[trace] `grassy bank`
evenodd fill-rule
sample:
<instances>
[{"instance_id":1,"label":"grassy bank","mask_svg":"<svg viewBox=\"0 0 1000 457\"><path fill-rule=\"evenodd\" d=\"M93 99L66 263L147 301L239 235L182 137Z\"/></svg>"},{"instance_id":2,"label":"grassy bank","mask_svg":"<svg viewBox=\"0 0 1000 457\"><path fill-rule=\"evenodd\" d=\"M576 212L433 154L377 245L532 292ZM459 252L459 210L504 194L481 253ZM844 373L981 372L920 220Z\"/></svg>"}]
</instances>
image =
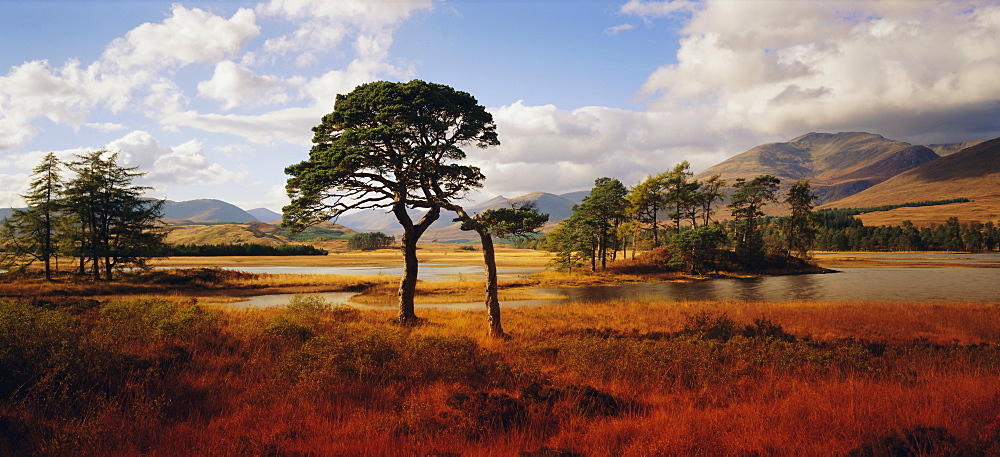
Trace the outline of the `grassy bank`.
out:
<instances>
[{"instance_id":1,"label":"grassy bank","mask_svg":"<svg viewBox=\"0 0 1000 457\"><path fill-rule=\"evenodd\" d=\"M999 306L982 304L683 302L629 302L508 309L504 324L516 339L502 343L485 337L482 312L422 311L426 324L406 329L389 323L394 313L334 308L305 295L283 309L224 311L201 307L188 297L50 301L25 299L0 301L0 430L0 454L5 455L427 455L674 455L829 455L886 450L902 455L990 455L1000 451L1000 354Z\"/></svg>"},{"instance_id":2,"label":"grassy bank","mask_svg":"<svg viewBox=\"0 0 1000 457\"><path fill-rule=\"evenodd\" d=\"M119 275L115 281L92 281L87 278L73 275L60 275L53 281L45 281L39 273L24 275L0 275L0 297L111 297L131 295L173 295L196 298L217 297L243 297L253 295L284 293L307 293L350 291L360 291L391 283L398 283L398 278L383 276L364 276L309 274L261 274L213 268L190 268L186 269L139 271Z\"/></svg>"}]
</instances>

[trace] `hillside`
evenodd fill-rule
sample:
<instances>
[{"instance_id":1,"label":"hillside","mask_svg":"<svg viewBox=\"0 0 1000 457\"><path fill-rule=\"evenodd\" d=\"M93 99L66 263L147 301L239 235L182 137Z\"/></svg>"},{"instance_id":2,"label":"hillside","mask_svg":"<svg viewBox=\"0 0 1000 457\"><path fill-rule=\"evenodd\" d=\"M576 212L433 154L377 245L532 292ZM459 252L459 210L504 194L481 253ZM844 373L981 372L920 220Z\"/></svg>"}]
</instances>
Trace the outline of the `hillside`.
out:
<instances>
[{"instance_id":1,"label":"hillside","mask_svg":"<svg viewBox=\"0 0 1000 457\"><path fill-rule=\"evenodd\" d=\"M977 141L969 141L945 144L932 144L926 146L939 155L943 157L977 145L984 142L984 140L979 140Z\"/></svg>"},{"instance_id":2,"label":"hillside","mask_svg":"<svg viewBox=\"0 0 1000 457\"><path fill-rule=\"evenodd\" d=\"M264 222L277 222L282 220L282 215L279 213L270 210L266 208L256 208L245 211L249 214L255 218L259 221Z\"/></svg>"},{"instance_id":3,"label":"hillside","mask_svg":"<svg viewBox=\"0 0 1000 457\"><path fill-rule=\"evenodd\" d=\"M856 195L821 206L827 208L869 207L932 200L942 200L965 197L973 201L942 206L918 208L905 208L884 212L866 214L861 217L866 225L898 224L907 219L919 225L942 223L950 216L955 216L964 221L997 221L1000 216L1000 138L983 142L902 173Z\"/></svg>"},{"instance_id":4,"label":"hillside","mask_svg":"<svg viewBox=\"0 0 1000 457\"><path fill-rule=\"evenodd\" d=\"M255 221L239 224L185 225L172 226L165 241L169 244L193 244L197 245L212 244L247 244L280 245L294 243L320 241L325 241L356 233L345 227L331 223L324 223L308 229L301 234L293 237L288 230L283 228L276 224Z\"/></svg>"},{"instance_id":5,"label":"hillside","mask_svg":"<svg viewBox=\"0 0 1000 457\"><path fill-rule=\"evenodd\" d=\"M498 196L484 202L464 207L467 213L474 214L486 210L533 202L539 211L550 215L550 224L571 216L573 205L578 204L588 192L584 191L560 195L543 192L534 192L514 198ZM354 230L364 232L377 231L396 236L401 234L402 230L393 214L383 210L367 210L345 215L338 218L337 223ZM460 224L453 221L458 215L449 211L442 211L441 215L421 239L436 240L443 242L478 242L478 234L460 231ZM409 210L410 216L416 219L422 216L423 211Z\"/></svg>"},{"instance_id":6,"label":"hillside","mask_svg":"<svg viewBox=\"0 0 1000 457\"><path fill-rule=\"evenodd\" d=\"M163 209L163 220L169 224L189 222L210 223L243 223L259 220L242 209L224 201L212 199L199 199L181 202L166 200Z\"/></svg>"},{"instance_id":7,"label":"hillside","mask_svg":"<svg viewBox=\"0 0 1000 457\"><path fill-rule=\"evenodd\" d=\"M821 202L830 202L852 195L911 168L938 159L938 155L931 149L887 139L879 135L861 132L842 132L837 134L823 133L808 133L785 143L771 143L758 146L707 169L694 177L701 180L717 173L731 183L738 178L748 179L765 174L776 176L782 181L782 187L786 188L798 180L808 179Z\"/></svg>"}]
</instances>

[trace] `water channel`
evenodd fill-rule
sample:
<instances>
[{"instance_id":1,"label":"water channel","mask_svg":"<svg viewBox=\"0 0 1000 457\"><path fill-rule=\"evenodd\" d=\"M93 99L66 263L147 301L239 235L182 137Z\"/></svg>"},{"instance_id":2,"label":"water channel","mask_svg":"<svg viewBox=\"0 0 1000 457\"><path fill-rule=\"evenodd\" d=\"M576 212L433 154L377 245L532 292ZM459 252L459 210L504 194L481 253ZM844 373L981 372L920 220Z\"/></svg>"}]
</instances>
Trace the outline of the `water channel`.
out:
<instances>
[{"instance_id":1,"label":"water channel","mask_svg":"<svg viewBox=\"0 0 1000 457\"><path fill-rule=\"evenodd\" d=\"M849 256L877 258L881 260L935 262L942 266L915 268L894 267L880 268L838 268L836 273L782 276L740 279L716 279L686 282L667 282L570 288L546 288L539 291L562 297L555 299L504 302L505 307L542 305L570 302L601 302L630 299L653 300L728 300L773 301L811 300L824 301L903 301L923 303L945 301L1000 302L1000 268L989 268L1000 266L1000 254L910 254L862 253ZM364 275L381 274L399 276L401 268L287 267L269 267L247 268L241 266L241 270L262 273L311 273ZM483 274L480 266L464 266L421 265L420 278L426 280L461 279L476 280ZM286 306L290 297L286 294L257 296L231 306ZM350 302L353 292L321 294L332 303L364 307ZM476 303L417 305L418 308L479 309L484 305ZM508 278L530 274L538 270L524 269L500 269L500 276ZM953 268L957 262L982 266L978 268Z\"/></svg>"}]
</instances>

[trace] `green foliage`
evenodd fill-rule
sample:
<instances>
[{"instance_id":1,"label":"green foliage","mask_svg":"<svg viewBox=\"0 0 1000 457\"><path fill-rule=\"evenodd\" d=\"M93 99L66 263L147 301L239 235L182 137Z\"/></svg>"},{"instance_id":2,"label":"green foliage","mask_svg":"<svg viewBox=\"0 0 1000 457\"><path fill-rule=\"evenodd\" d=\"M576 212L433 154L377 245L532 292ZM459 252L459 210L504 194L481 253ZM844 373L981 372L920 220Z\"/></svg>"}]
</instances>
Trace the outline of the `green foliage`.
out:
<instances>
[{"instance_id":1,"label":"green foliage","mask_svg":"<svg viewBox=\"0 0 1000 457\"><path fill-rule=\"evenodd\" d=\"M788 253L796 252L800 258L805 258L815 242L818 232L812 212L818 197L811 193L809 181L798 181L792 185L785 200L791 211L791 215L780 222Z\"/></svg>"},{"instance_id":2,"label":"green foliage","mask_svg":"<svg viewBox=\"0 0 1000 457\"><path fill-rule=\"evenodd\" d=\"M363 84L346 94L337 94L333 112L324 116L321 123L313 128L313 143L308 160L285 168L289 177L286 187L291 203L283 208L283 225L296 233L318 223L335 218L348 210L382 208L391 210L403 229L404 274L400 286L400 321L409 324L417 323L413 305L418 265L416 256L417 242L430 225L439 218L442 207L450 205L470 190L481 187L485 178L478 167L460 164L466 157L463 147L474 145L483 148L499 144L492 115L469 94L443 85L414 80L406 83L381 81ZM427 209L419 221L413 221L408 211L414 208Z\"/></svg>"},{"instance_id":3,"label":"green foliage","mask_svg":"<svg viewBox=\"0 0 1000 457\"><path fill-rule=\"evenodd\" d=\"M144 198L143 194L151 188L132 184L135 179L145 175L134 168L121 167L117 162L118 154L103 150L79 156L68 166L77 175L66 186L63 207L75 225L75 229L68 232L72 253L90 263L90 273L94 279L111 280L114 271L128 267L144 267L147 260L162 252L164 233L155 231L162 213L164 201Z\"/></svg>"},{"instance_id":4,"label":"green foliage","mask_svg":"<svg viewBox=\"0 0 1000 457\"><path fill-rule=\"evenodd\" d=\"M51 260L58 254L57 231L60 222L64 184L60 175L62 163L51 151L34 170L28 193L22 196L28 205L26 210L15 210L10 218L4 221L0 229L0 248L3 252L0 262L5 269L17 265L22 269L30 265L33 261L38 260L43 263L46 280L52 280L52 272Z\"/></svg>"},{"instance_id":5,"label":"green foliage","mask_svg":"<svg viewBox=\"0 0 1000 457\"><path fill-rule=\"evenodd\" d=\"M714 262L718 256L718 248L727 241L727 235L720 226L702 226L683 231L671 237L670 244L674 247L672 263L690 273L702 273L715 267Z\"/></svg>"},{"instance_id":6,"label":"green foliage","mask_svg":"<svg viewBox=\"0 0 1000 457\"><path fill-rule=\"evenodd\" d=\"M838 216L834 213L819 210L821 224L817 237L816 249L831 251L946 251L993 252L1000 248L1000 227L993 223L962 223L956 218L951 218L944 224L920 228L915 227L910 221L904 221L901 226L887 226L869 227L850 216ZM850 219L853 223L846 225L841 217Z\"/></svg>"},{"instance_id":7,"label":"green foliage","mask_svg":"<svg viewBox=\"0 0 1000 457\"><path fill-rule=\"evenodd\" d=\"M818 211L819 215L828 214L842 214L851 216L863 214L871 212L889 211L895 209L901 208L918 207L937 206L958 203L966 203L972 201L967 198L959 198L940 200L911 202L907 203L891 205L885 205L873 207L857 208L845 208L823 209Z\"/></svg>"},{"instance_id":8,"label":"green foliage","mask_svg":"<svg viewBox=\"0 0 1000 457\"><path fill-rule=\"evenodd\" d=\"M571 269L573 264L583 259L589 259L591 263L591 271L596 270L599 261L602 268L606 266L608 260L614 257L621 246L621 240L618 236L617 227L626 221L626 200L627 190L621 182L616 179L604 177L597 179L589 194L580 204L573 207L573 215L560 223L561 231L553 240L553 249L560 254L561 264Z\"/></svg>"},{"instance_id":9,"label":"green foliage","mask_svg":"<svg viewBox=\"0 0 1000 457\"><path fill-rule=\"evenodd\" d=\"M510 208L504 208L488 209L477 214L469 221L463 222L463 229L468 229L470 224L483 228L491 235L502 239L511 238L516 239L530 237L549 220L548 214L539 213L533 204L529 203Z\"/></svg>"},{"instance_id":10,"label":"green foliage","mask_svg":"<svg viewBox=\"0 0 1000 457\"><path fill-rule=\"evenodd\" d=\"M366 233L358 233L352 236L348 241L348 249L353 250L360 250L364 251L381 249L391 247L395 242L395 237L380 232L368 232Z\"/></svg>"},{"instance_id":11,"label":"green foliage","mask_svg":"<svg viewBox=\"0 0 1000 457\"><path fill-rule=\"evenodd\" d=\"M499 144L491 115L470 95L447 86L415 80L405 83L381 81L363 84L347 94L338 94L333 112L323 117L322 122L315 127L310 160L287 167L289 195L293 202L284 208L284 224L297 232L313 224L331 219L349 209L426 206L436 204L418 190L430 180L448 193L437 197L452 198L480 185L483 177L478 168L454 164L466 157L461 147L467 145L483 147ZM409 220L408 215L393 211L397 216Z\"/></svg>"},{"instance_id":12,"label":"green foliage","mask_svg":"<svg viewBox=\"0 0 1000 457\"><path fill-rule=\"evenodd\" d=\"M769 175L760 175L749 181L739 178L734 185L735 191L731 197L732 202L728 205L732 210L734 233L733 240L736 253L750 269L758 268L765 254L765 246L761 223L764 214L763 209L766 204L777 201L776 192L781 180Z\"/></svg>"},{"instance_id":13,"label":"green foliage","mask_svg":"<svg viewBox=\"0 0 1000 457\"><path fill-rule=\"evenodd\" d=\"M164 256L292 256L315 255L327 255L328 251L309 245L299 245L295 244L281 245L266 245L251 243L245 244L210 244L204 245L184 244L172 245L165 248Z\"/></svg>"},{"instance_id":14,"label":"green foliage","mask_svg":"<svg viewBox=\"0 0 1000 457\"><path fill-rule=\"evenodd\" d=\"M667 205L664 193L668 172L664 172L655 176L649 176L644 180L634 186L625 197L628 203L627 212L635 221L644 226L648 225L648 230L652 237L652 248L659 247L659 234L660 212Z\"/></svg>"}]
</instances>

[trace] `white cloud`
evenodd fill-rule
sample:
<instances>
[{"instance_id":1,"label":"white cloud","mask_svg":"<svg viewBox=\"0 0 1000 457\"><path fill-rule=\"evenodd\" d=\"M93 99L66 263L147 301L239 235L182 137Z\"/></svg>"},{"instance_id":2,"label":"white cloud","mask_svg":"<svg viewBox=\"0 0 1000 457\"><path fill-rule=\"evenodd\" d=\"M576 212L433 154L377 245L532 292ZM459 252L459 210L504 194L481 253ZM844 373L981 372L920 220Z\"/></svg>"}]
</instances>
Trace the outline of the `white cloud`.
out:
<instances>
[{"instance_id":1,"label":"white cloud","mask_svg":"<svg viewBox=\"0 0 1000 457\"><path fill-rule=\"evenodd\" d=\"M146 131L133 131L123 137L110 142L106 148L112 151L121 151L120 161L123 166L138 167L139 172L146 172L145 180L156 187L164 187L173 184L219 184L239 181L246 175L228 170L217 163L211 163L204 154L202 143L195 139L173 147L161 147L156 139Z\"/></svg>"},{"instance_id":2,"label":"white cloud","mask_svg":"<svg viewBox=\"0 0 1000 457\"><path fill-rule=\"evenodd\" d=\"M198 83L198 93L205 97L222 101L223 109L227 110L240 106L257 106L287 103L292 97L288 91L302 85L306 78L299 77L293 78L287 81L275 76L259 76L249 69L231 61L224 61L217 64L212 79Z\"/></svg>"},{"instance_id":3,"label":"white cloud","mask_svg":"<svg viewBox=\"0 0 1000 457\"><path fill-rule=\"evenodd\" d=\"M239 53L249 41L259 35L260 29L256 24L255 12L248 9L239 9L229 20L197 8L189 9L176 3L171 9L172 16L159 23L145 23L131 30L124 37L114 40L105 51L102 60L113 63L124 69L138 67L147 69L195 63L214 63Z\"/></svg>"},{"instance_id":4,"label":"white cloud","mask_svg":"<svg viewBox=\"0 0 1000 457\"><path fill-rule=\"evenodd\" d=\"M609 28L604 31L605 34L610 35L616 35L624 31L633 30L636 26L632 24L621 24Z\"/></svg>"},{"instance_id":5,"label":"white cloud","mask_svg":"<svg viewBox=\"0 0 1000 457\"><path fill-rule=\"evenodd\" d=\"M642 93L656 97L652 109L666 112L695 107L714 107L707 125L716 130L736 128L791 137L810 130L866 130L909 141L940 141L1000 134L1000 127L981 120L1000 116L1000 77L1000 4L993 2L911 2L889 1L845 2L740 2L708 0L695 11L684 30L676 64L663 66L647 78ZM635 13L649 17L661 14L637 9Z\"/></svg>"},{"instance_id":6,"label":"white cloud","mask_svg":"<svg viewBox=\"0 0 1000 457\"><path fill-rule=\"evenodd\" d=\"M55 67L45 60L30 61L12 68L8 74L0 77L0 150L16 149L39 133L33 121L44 117L55 123L77 126L86 124L92 110L103 105L115 113L128 109L154 116L163 111L178 112L188 101L182 90L172 79L173 74L159 74L162 70L194 63L214 63L241 51L248 41L259 34L253 10L241 9L228 20L201 10L174 5L171 16L159 24L145 23L131 30L122 38L116 39L107 47L99 60L83 68L77 59L70 59L62 67ZM111 128L111 125L91 125L97 129Z\"/></svg>"},{"instance_id":7,"label":"white cloud","mask_svg":"<svg viewBox=\"0 0 1000 457\"><path fill-rule=\"evenodd\" d=\"M619 9L624 14L629 14L647 17L663 17L682 12L695 11L698 7L698 2L685 0L669 0L659 1L637 0L630 0Z\"/></svg>"},{"instance_id":8,"label":"white cloud","mask_svg":"<svg viewBox=\"0 0 1000 457\"><path fill-rule=\"evenodd\" d=\"M552 105L530 106L519 102L490 110L494 117L501 145L484 150L468 147L469 163L480 166L486 176L486 194L518 195L539 190L554 192L589 189L595 178L606 176L618 178L628 185L634 184L649 174L667 170L687 159L696 172L715 164L747 144L773 139L741 131L707 132L703 124L713 113L705 108L673 112L641 112L593 106L564 111Z\"/></svg>"},{"instance_id":9,"label":"white cloud","mask_svg":"<svg viewBox=\"0 0 1000 457\"><path fill-rule=\"evenodd\" d=\"M433 8L433 0L395 0L391 1L351 0L330 1L326 0L272 0L257 7L258 14L295 21L298 27L291 33L267 40L263 48L266 54L281 55L289 53L301 53L309 56L303 63L312 62L314 58L310 53L337 48L347 37L354 36L353 47L362 59L384 59L392 42L392 35L398 25L417 11Z\"/></svg>"},{"instance_id":10,"label":"white cloud","mask_svg":"<svg viewBox=\"0 0 1000 457\"><path fill-rule=\"evenodd\" d=\"M78 61L71 60L61 67L54 68L45 60L27 62L14 68L6 75L0 77L0 149L13 149L34 136L38 131L30 124L34 119L44 117L55 123L63 123L78 125L85 121L91 108L97 103L95 93L99 84L90 71L81 68Z\"/></svg>"},{"instance_id":11,"label":"white cloud","mask_svg":"<svg viewBox=\"0 0 1000 457\"><path fill-rule=\"evenodd\" d=\"M90 128L103 132L108 133L127 129L127 126L117 123L87 123L83 126Z\"/></svg>"}]
</instances>

